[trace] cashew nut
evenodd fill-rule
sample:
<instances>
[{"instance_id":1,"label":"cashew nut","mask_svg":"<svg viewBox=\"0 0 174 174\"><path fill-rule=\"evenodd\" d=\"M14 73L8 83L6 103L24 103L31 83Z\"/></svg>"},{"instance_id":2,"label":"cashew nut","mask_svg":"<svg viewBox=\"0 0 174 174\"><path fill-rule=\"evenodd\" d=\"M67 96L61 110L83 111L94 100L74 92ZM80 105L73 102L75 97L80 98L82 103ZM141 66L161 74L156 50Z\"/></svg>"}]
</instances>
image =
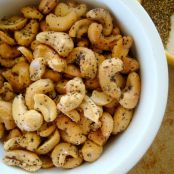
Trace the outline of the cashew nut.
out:
<instances>
[{"instance_id":1,"label":"cashew nut","mask_svg":"<svg viewBox=\"0 0 174 174\"><path fill-rule=\"evenodd\" d=\"M11 31L19 30L23 28L27 22L27 19L23 17L17 16L13 16L9 18L4 18L0 20L0 29L5 30L13 30Z\"/></svg>"},{"instance_id":2,"label":"cashew nut","mask_svg":"<svg viewBox=\"0 0 174 174\"><path fill-rule=\"evenodd\" d=\"M38 154L46 154L52 150L59 142L60 140L60 136L58 130L56 130L53 135L49 137L49 139L42 144L36 151Z\"/></svg>"},{"instance_id":3,"label":"cashew nut","mask_svg":"<svg viewBox=\"0 0 174 174\"><path fill-rule=\"evenodd\" d=\"M1 31L0 32L0 40L5 43L12 46L16 44L15 40L11 37L8 35L8 33Z\"/></svg>"},{"instance_id":4,"label":"cashew nut","mask_svg":"<svg viewBox=\"0 0 174 174\"><path fill-rule=\"evenodd\" d=\"M39 24L37 20L32 19L22 30L16 31L15 30L14 36L18 44L24 46L29 46L33 40L34 40L36 35L38 32L39 28Z\"/></svg>"},{"instance_id":5,"label":"cashew nut","mask_svg":"<svg viewBox=\"0 0 174 174\"><path fill-rule=\"evenodd\" d=\"M23 135L22 134L18 128L16 128L11 130L10 130L8 135L5 137L5 141L9 141L7 140L11 139L15 137L19 137Z\"/></svg>"},{"instance_id":6,"label":"cashew nut","mask_svg":"<svg viewBox=\"0 0 174 174\"><path fill-rule=\"evenodd\" d=\"M58 115L57 122L57 126L61 131L62 129L61 136L61 137L66 139L63 139L69 143L76 144L74 145L79 145L85 142L86 138L82 133L82 131L78 125L78 124L75 123L67 117L63 115L59 116ZM63 137L62 135L63 133Z\"/></svg>"},{"instance_id":7,"label":"cashew nut","mask_svg":"<svg viewBox=\"0 0 174 174\"><path fill-rule=\"evenodd\" d=\"M16 92L20 92L26 88L31 83L29 73L29 65L25 62L20 62L18 63L11 69L3 72L2 74L7 81L11 84L14 91Z\"/></svg>"},{"instance_id":8,"label":"cashew nut","mask_svg":"<svg viewBox=\"0 0 174 174\"><path fill-rule=\"evenodd\" d=\"M33 41L32 41L30 46L32 51L34 51L36 47L40 44L40 42L36 40L35 40Z\"/></svg>"},{"instance_id":9,"label":"cashew nut","mask_svg":"<svg viewBox=\"0 0 174 174\"><path fill-rule=\"evenodd\" d=\"M65 77L70 78L77 77L81 77L81 73L78 67L77 67L73 64L68 64L64 72L65 73Z\"/></svg>"},{"instance_id":10,"label":"cashew nut","mask_svg":"<svg viewBox=\"0 0 174 174\"><path fill-rule=\"evenodd\" d=\"M87 96L86 95L81 105L79 106L83 109L84 115L85 117L98 124L99 123L99 119L102 115L103 111L102 107L98 106L94 103L92 99Z\"/></svg>"},{"instance_id":11,"label":"cashew nut","mask_svg":"<svg viewBox=\"0 0 174 174\"><path fill-rule=\"evenodd\" d=\"M17 96L16 96L13 101L12 108L12 112L13 118L16 124L21 130L28 131L34 131L38 130L41 126L43 122L43 118L41 114L38 112L34 110L31 110L27 111L27 109L25 105L23 96L21 94Z\"/></svg>"},{"instance_id":12,"label":"cashew nut","mask_svg":"<svg viewBox=\"0 0 174 174\"><path fill-rule=\"evenodd\" d=\"M83 146L81 150L82 152L83 159L88 162L93 162L97 160L101 155L103 151L103 147L96 144L89 140L87 140Z\"/></svg>"},{"instance_id":13,"label":"cashew nut","mask_svg":"<svg viewBox=\"0 0 174 174\"><path fill-rule=\"evenodd\" d=\"M121 58L126 57L128 54L131 47L133 43L133 39L129 36L126 36L122 37L118 40L117 45L116 43L112 50L112 57Z\"/></svg>"},{"instance_id":14,"label":"cashew nut","mask_svg":"<svg viewBox=\"0 0 174 174\"><path fill-rule=\"evenodd\" d=\"M96 105L103 106L111 102L112 100L112 98L103 92L97 91L98 90L93 90L91 98L95 103Z\"/></svg>"},{"instance_id":15,"label":"cashew nut","mask_svg":"<svg viewBox=\"0 0 174 174\"><path fill-rule=\"evenodd\" d=\"M112 80L113 81L115 81L120 89L123 89L125 87L126 83L126 79L123 75L119 73L117 75L116 73ZM123 73L124 69L124 65L125 66L123 62L123 70L120 72Z\"/></svg>"},{"instance_id":16,"label":"cashew nut","mask_svg":"<svg viewBox=\"0 0 174 174\"><path fill-rule=\"evenodd\" d=\"M69 168L74 168L78 166L82 163L83 160L80 158L77 147L72 145L68 143L61 143L57 145L52 152L51 156L53 163L56 167Z\"/></svg>"},{"instance_id":17,"label":"cashew nut","mask_svg":"<svg viewBox=\"0 0 174 174\"><path fill-rule=\"evenodd\" d=\"M0 123L3 123L5 125L5 129L8 130L14 129L16 126L14 120L12 116L12 104L9 102L7 102L0 100Z\"/></svg>"},{"instance_id":18,"label":"cashew nut","mask_svg":"<svg viewBox=\"0 0 174 174\"><path fill-rule=\"evenodd\" d=\"M26 105L27 105L29 109L33 109L34 107L34 95L36 94L40 94L45 93L43 94L50 92L54 90L54 85L52 81L48 79L41 79L31 84L26 90L25 99Z\"/></svg>"},{"instance_id":19,"label":"cashew nut","mask_svg":"<svg viewBox=\"0 0 174 174\"><path fill-rule=\"evenodd\" d=\"M73 9L71 8L65 3L60 2L60 4L59 2L55 9L55 12L54 12L56 16L61 16L62 17L67 15L70 11L71 10Z\"/></svg>"},{"instance_id":20,"label":"cashew nut","mask_svg":"<svg viewBox=\"0 0 174 174\"><path fill-rule=\"evenodd\" d=\"M20 52L18 51L16 47L13 47L5 43L1 44L0 45L0 56L5 59L13 59L19 56L20 56Z\"/></svg>"},{"instance_id":21,"label":"cashew nut","mask_svg":"<svg viewBox=\"0 0 174 174\"><path fill-rule=\"evenodd\" d=\"M5 128L3 124L1 122L0 125L0 139L3 138L5 132Z\"/></svg>"},{"instance_id":22,"label":"cashew nut","mask_svg":"<svg viewBox=\"0 0 174 174\"><path fill-rule=\"evenodd\" d=\"M96 52L95 51L95 55L98 63L98 67L101 65L104 60L106 60L106 57L103 55ZM110 58L111 58L111 57L110 56Z\"/></svg>"},{"instance_id":23,"label":"cashew nut","mask_svg":"<svg viewBox=\"0 0 174 174\"><path fill-rule=\"evenodd\" d=\"M116 109L113 119L114 126L113 124L113 129L112 133L115 134L116 134L125 130L128 126L132 118L133 114L133 110L129 110L121 106L120 106Z\"/></svg>"},{"instance_id":24,"label":"cashew nut","mask_svg":"<svg viewBox=\"0 0 174 174\"><path fill-rule=\"evenodd\" d=\"M47 31L39 33L36 37L36 40L47 45L48 45L56 50L60 56L64 57L68 56L69 53L73 50L74 46L73 40L70 38L68 34L61 32Z\"/></svg>"},{"instance_id":25,"label":"cashew nut","mask_svg":"<svg viewBox=\"0 0 174 174\"><path fill-rule=\"evenodd\" d=\"M103 26L103 33L105 36L109 36L112 32L113 28L113 24L111 15L110 15L109 11L108 11L105 9L100 8L96 8L91 10L86 14L87 18L94 20L101 23Z\"/></svg>"},{"instance_id":26,"label":"cashew nut","mask_svg":"<svg viewBox=\"0 0 174 174\"><path fill-rule=\"evenodd\" d=\"M77 47L75 48L74 48L72 52L69 55L67 59L68 64L69 63L73 63L74 61L78 63L76 64L79 64L82 77L87 78L91 78L91 79L95 78L97 71L97 61L95 55L93 51L87 48L83 47Z\"/></svg>"},{"instance_id":27,"label":"cashew nut","mask_svg":"<svg viewBox=\"0 0 174 174\"><path fill-rule=\"evenodd\" d=\"M69 117L72 121L77 122L80 120L80 115L77 110L73 109L75 110L72 110L68 112L64 112L65 115Z\"/></svg>"},{"instance_id":28,"label":"cashew nut","mask_svg":"<svg viewBox=\"0 0 174 174\"><path fill-rule=\"evenodd\" d=\"M92 90L100 88L99 80L98 77L93 78L95 79L88 79L85 81L85 85L87 89Z\"/></svg>"},{"instance_id":29,"label":"cashew nut","mask_svg":"<svg viewBox=\"0 0 174 174\"><path fill-rule=\"evenodd\" d=\"M47 24L45 20L43 21L41 21L40 24L40 28L42 32L46 31L50 31L49 25Z\"/></svg>"},{"instance_id":30,"label":"cashew nut","mask_svg":"<svg viewBox=\"0 0 174 174\"><path fill-rule=\"evenodd\" d=\"M18 49L27 60L29 63L33 60L33 55L31 51L27 48L22 46L18 47Z\"/></svg>"},{"instance_id":31,"label":"cashew nut","mask_svg":"<svg viewBox=\"0 0 174 174\"><path fill-rule=\"evenodd\" d=\"M51 81L56 82L60 81L61 77L61 74L52 70L48 69L46 69L46 71L43 76L43 78L53 80Z\"/></svg>"},{"instance_id":32,"label":"cashew nut","mask_svg":"<svg viewBox=\"0 0 174 174\"><path fill-rule=\"evenodd\" d=\"M17 142L17 141L19 137L15 137L13 138L12 138L4 142L4 149L5 151L14 150L20 149L20 147Z\"/></svg>"},{"instance_id":33,"label":"cashew nut","mask_svg":"<svg viewBox=\"0 0 174 174\"><path fill-rule=\"evenodd\" d=\"M51 30L62 32L68 31L71 27L80 17L84 16L87 10L87 6L84 4L79 4L78 6L73 8L70 10L69 11L65 16L57 16L54 14L50 13L50 14L46 16L46 22L49 26Z\"/></svg>"},{"instance_id":34,"label":"cashew nut","mask_svg":"<svg viewBox=\"0 0 174 174\"><path fill-rule=\"evenodd\" d=\"M70 37L74 37L81 38L84 34L88 32L89 25L93 22L92 21L88 19L82 19L78 21L73 25L72 26L69 31L69 35Z\"/></svg>"},{"instance_id":35,"label":"cashew nut","mask_svg":"<svg viewBox=\"0 0 174 174\"><path fill-rule=\"evenodd\" d=\"M12 166L17 166L25 170L30 172L34 172L40 169L42 165L42 163L38 156L34 153L28 151L20 150L13 150L6 152L5 155L4 159L3 159L6 164Z\"/></svg>"},{"instance_id":36,"label":"cashew nut","mask_svg":"<svg viewBox=\"0 0 174 174\"><path fill-rule=\"evenodd\" d=\"M67 94L61 97L59 102L57 106L60 111L65 112L65 113L70 111L76 108L82 103L83 99L85 96L86 91L85 90L85 86L81 78L77 77L69 81L68 82L66 85L66 90Z\"/></svg>"},{"instance_id":37,"label":"cashew nut","mask_svg":"<svg viewBox=\"0 0 174 174\"><path fill-rule=\"evenodd\" d=\"M112 80L115 75L123 69L123 63L120 59L112 58L111 59L107 59L100 65L99 70L99 79L100 85L103 91L108 95L113 98L119 99L119 98L121 95L121 91L117 84L117 83Z\"/></svg>"},{"instance_id":38,"label":"cashew nut","mask_svg":"<svg viewBox=\"0 0 174 174\"><path fill-rule=\"evenodd\" d=\"M51 168L54 167L53 163L50 157L46 155L42 155L41 154L40 159L42 162L42 168L45 169Z\"/></svg>"},{"instance_id":39,"label":"cashew nut","mask_svg":"<svg viewBox=\"0 0 174 174\"><path fill-rule=\"evenodd\" d=\"M119 102L124 108L131 109L135 108L137 106L140 95L141 88L141 84L139 75L135 72L131 72L128 76L126 84L126 86L123 91L121 98Z\"/></svg>"},{"instance_id":40,"label":"cashew nut","mask_svg":"<svg viewBox=\"0 0 174 174\"><path fill-rule=\"evenodd\" d=\"M106 37L105 37L102 35L103 27L101 24L95 23L93 23L89 26L88 31L88 37L91 43L97 48L101 50L111 50L117 42L121 37L121 35L113 35Z\"/></svg>"},{"instance_id":41,"label":"cashew nut","mask_svg":"<svg viewBox=\"0 0 174 174\"><path fill-rule=\"evenodd\" d=\"M25 18L34 19L38 19L40 21L43 17L43 15L33 6L26 6L21 9L21 13L23 14Z\"/></svg>"},{"instance_id":42,"label":"cashew nut","mask_svg":"<svg viewBox=\"0 0 174 174\"><path fill-rule=\"evenodd\" d=\"M57 4L57 0L50 0L52 1L48 0L41 0L41 1L39 5L39 10L44 14L48 14L50 12L55 8Z\"/></svg>"},{"instance_id":43,"label":"cashew nut","mask_svg":"<svg viewBox=\"0 0 174 174\"><path fill-rule=\"evenodd\" d=\"M51 123L52 124L48 123L44 123L37 132L39 136L44 137L48 137L49 136L55 131L56 127L55 125Z\"/></svg>"},{"instance_id":44,"label":"cashew nut","mask_svg":"<svg viewBox=\"0 0 174 174\"><path fill-rule=\"evenodd\" d=\"M34 109L39 111L41 112L43 116L45 121L47 122L51 122L55 120L57 116L58 112L57 113L57 108L55 103L51 98L44 94L35 94L34 97Z\"/></svg>"},{"instance_id":45,"label":"cashew nut","mask_svg":"<svg viewBox=\"0 0 174 174\"><path fill-rule=\"evenodd\" d=\"M56 86L56 91L60 94L66 94L66 85L68 82L68 80L62 80L58 82Z\"/></svg>"}]
</instances>

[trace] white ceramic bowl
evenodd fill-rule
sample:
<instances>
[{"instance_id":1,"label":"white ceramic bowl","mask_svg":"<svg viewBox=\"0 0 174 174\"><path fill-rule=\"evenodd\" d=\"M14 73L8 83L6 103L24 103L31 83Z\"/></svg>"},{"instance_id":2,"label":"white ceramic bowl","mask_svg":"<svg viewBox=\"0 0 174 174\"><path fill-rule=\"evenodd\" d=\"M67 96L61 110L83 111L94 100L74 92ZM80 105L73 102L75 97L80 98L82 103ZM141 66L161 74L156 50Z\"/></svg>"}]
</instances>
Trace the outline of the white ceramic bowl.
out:
<instances>
[{"instance_id":1,"label":"white ceramic bowl","mask_svg":"<svg viewBox=\"0 0 174 174\"><path fill-rule=\"evenodd\" d=\"M116 137L110 141L100 159L91 164L84 164L80 167L70 170L61 170L59 169L41 170L37 173L54 174L99 174L122 174L126 173L134 166L147 150L152 142L160 126L165 110L168 92L168 75L166 59L160 38L151 20L139 3L134 0L82 0L82 2L87 2L97 7L105 6L109 9L119 22L124 32L132 36L135 42L134 51L141 64L141 70L142 90L139 105L134 115L134 117L130 125L126 131L118 137ZM24 5L33 3L36 0L0 0L0 16L15 14L19 8ZM19 169L7 166L0 161L0 165L1 173L6 174L14 173L19 174L27 173ZM0 150L0 158L3 158L3 148L1 145Z\"/></svg>"}]
</instances>

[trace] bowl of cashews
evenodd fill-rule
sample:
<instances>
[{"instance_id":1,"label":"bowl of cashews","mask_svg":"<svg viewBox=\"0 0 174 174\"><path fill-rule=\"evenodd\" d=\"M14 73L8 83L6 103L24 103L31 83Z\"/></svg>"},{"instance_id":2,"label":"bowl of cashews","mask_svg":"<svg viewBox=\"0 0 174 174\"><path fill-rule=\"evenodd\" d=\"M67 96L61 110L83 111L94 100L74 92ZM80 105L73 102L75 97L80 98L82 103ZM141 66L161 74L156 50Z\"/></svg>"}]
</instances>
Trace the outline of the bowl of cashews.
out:
<instances>
[{"instance_id":1,"label":"bowl of cashews","mask_svg":"<svg viewBox=\"0 0 174 174\"><path fill-rule=\"evenodd\" d=\"M80 0L75 1L41 0L37 2L33 0L0 0L0 141L0 167L4 174L14 173L23 174L27 172L45 173L86 174L112 174L116 173L121 174L127 173L140 159L149 147L156 135L162 121L166 105L168 92L168 73L164 50L158 33L149 17L136 0L129 1L125 0Z\"/></svg>"}]
</instances>

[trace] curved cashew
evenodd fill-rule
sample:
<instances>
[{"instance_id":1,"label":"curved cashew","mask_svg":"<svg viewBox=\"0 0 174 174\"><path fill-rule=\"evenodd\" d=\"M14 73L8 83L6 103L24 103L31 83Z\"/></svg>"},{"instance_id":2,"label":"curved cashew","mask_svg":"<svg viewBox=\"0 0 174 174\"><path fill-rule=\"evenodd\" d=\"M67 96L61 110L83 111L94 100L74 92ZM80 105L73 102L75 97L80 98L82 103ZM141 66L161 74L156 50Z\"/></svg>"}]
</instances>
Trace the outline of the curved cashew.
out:
<instances>
[{"instance_id":1,"label":"curved cashew","mask_svg":"<svg viewBox=\"0 0 174 174\"><path fill-rule=\"evenodd\" d=\"M13 16L9 18L4 18L0 20L0 29L3 30L13 30L11 31L19 30L23 28L27 22L27 19L23 17L17 16Z\"/></svg>"},{"instance_id":2,"label":"curved cashew","mask_svg":"<svg viewBox=\"0 0 174 174\"><path fill-rule=\"evenodd\" d=\"M21 130L30 131L34 131L38 130L41 126L43 122L43 118L41 114L38 112L34 110L31 110L27 111L27 109L24 103L24 99L22 95L21 94L17 96L16 96L13 101L12 108L12 114L16 124Z\"/></svg>"},{"instance_id":3,"label":"curved cashew","mask_svg":"<svg viewBox=\"0 0 174 174\"><path fill-rule=\"evenodd\" d=\"M99 70L99 79L100 85L103 91L108 95L113 98L119 99L119 98L121 95L121 91L117 84L117 83L112 80L115 75L123 69L123 62L119 59L114 58L110 59L107 59L100 65Z\"/></svg>"},{"instance_id":4,"label":"curved cashew","mask_svg":"<svg viewBox=\"0 0 174 174\"><path fill-rule=\"evenodd\" d=\"M26 105L27 105L29 109L33 109L34 107L34 95L37 94L46 93L50 92L54 90L54 85L52 81L48 79L41 79L31 84L26 90L25 99Z\"/></svg>"},{"instance_id":5,"label":"curved cashew","mask_svg":"<svg viewBox=\"0 0 174 174\"><path fill-rule=\"evenodd\" d=\"M91 98L95 103L96 105L103 106L111 102L112 100L112 98L103 92L97 91L98 90L93 90Z\"/></svg>"},{"instance_id":6,"label":"curved cashew","mask_svg":"<svg viewBox=\"0 0 174 174\"><path fill-rule=\"evenodd\" d=\"M14 36L18 44L24 46L29 46L33 40L34 40L36 35L38 32L39 28L39 24L37 20L32 19L22 30L16 31L15 30Z\"/></svg>"},{"instance_id":7,"label":"curved cashew","mask_svg":"<svg viewBox=\"0 0 174 174\"><path fill-rule=\"evenodd\" d=\"M14 150L20 149L20 147L17 142L17 141L19 137L15 137L13 138L12 138L4 142L4 149L5 151Z\"/></svg>"},{"instance_id":8,"label":"curved cashew","mask_svg":"<svg viewBox=\"0 0 174 174\"><path fill-rule=\"evenodd\" d=\"M7 102L0 100L0 123L3 123L5 126L6 130L10 130L15 128L16 126L14 120L12 116L12 104L9 102Z\"/></svg>"},{"instance_id":9,"label":"curved cashew","mask_svg":"<svg viewBox=\"0 0 174 174\"><path fill-rule=\"evenodd\" d=\"M126 36L122 37L118 40L117 45L116 43L112 50L112 57L121 58L126 57L128 54L130 49L133 44L133 39L129 36Z\"/></svg>"},{"instance_id":10,"label":"curved cashew","mask_svg":"<svg viewBox=\"0 0 174 174\"><path fill-rule=\"evenodd\" d=\"M34 109L39 111L41 112L43 116L45 121L47 122L51 122L55 120L57 116L58 112L57 113L57 108L55 103L51 98L44 94L35 94L34 97Z\"/></svg>"},{"instance_id":11,"label":"curved cashew","mask_svg":"<svg viewBox=\"0 0 174 174\"><path fill-rule=\"evenodd\" d=\"M5 59L13 59L19 56L20 56L20 52L18 51L16 47L13 47L5 43L1 44L0 45L0 56Z\"/></svg>"},{"instance_id":12,"label":"curved cashew","mask_svg":"<svg viewBox=\"0 0 174 174\"><path fill-rule=\"evenodd\" d=\"M88 79L85 81L85 85L87 89L92 90L100 88L99 80L98 77L93 78L95 79Z\"/></svg>"},{"instance_id":13,"label":"curved cashew","mask_svg":"<svg viewBox=\"0 0 174 174\"><path fill-rule=\"evenodd\" d=\"M27 60L29 63L33 60L33 55L31 51L27 48L22 46L18 47L18 49Z\"/></svg>"},{"instance_id":14,"label":"curved cashew","mask_svg":"<svg viewBox=\"0 0 174 174\"><path fill-rule=\"evenodd\" d=\"M121 35L113 35L106 37L105 37L102 35L103 27L101 24L95 23L93 23L89 26L88 31L88 37L91 43L97 48L101 50L111 50L117 42L121 37Z\"/></svg>"},{"instance_id":15,"label":"curved cashew","mask_svg":"<svg viewBox=\"0 0 174 174\"><path fill-rule=\"evenodd\" d=\"M33 6L26 6L21 9L21 13L23 14L25 18L34 19L38 19L40 21L43 17L43 15Z\"/></svg>"},{"instance_id":16,"label":"curved cashew","mask_svg":"<svg viewBox=\"0 0 174 174\"><path fill-rule=\"evenodd\" d=\"M15 40L11 37L8 35L9 34L2 31L0 31L0 40L5 43L12 46L16 44Z\"/></svg>"},{"instance_id":17,"label":"curved cashew","mask_svg":"<svg viewBox=\"0 0 174 174\"><path fill-rule=\"evenodd\" d=\"M52 136L39 147L36 151L38 154L46 154L52 150L59 142L60 140L60 136L58 130L56 130Z\"/></svg>"},{"instance_id":18,"label":"curved cashew","mask_svg":"<svg viewBox=\"0 0 174 174\"><path fill-rule=\"evenodd\" d=\"M61 31L63 32L68 31L75 22L86 13L87 9L87 6L84 4L80 4L76 7L70 9L68 13L64 16L57 16L54 14L50 13L50 14L46 16L46 22L49 26L51 30L58 31L60 32Z\"/></svg>"},{"instance_id":19,"label":"curved cashew","mask_svg":"<svg viewBox=\"0 0 174 174\"><path fill-rule=\"evenodd\" d=\"M0 125L0 139L3 138L5 132L5 128L3 124L1 122Z\"/></svg>"},{"instance_id":20,"label":"curved cashew","mask_svg":"<svg viewBox=\"0 0 174 174\"><path fill-rule=\"evenodd\" d=\"M66 85L68 82L68 80L62 80L58 82L56 86L56 91L60 94L66 94Z\"/></svg>"},{"instance_id":21,"label":"curved cashew","mask_svg":"<svg viewBox=\"0 0 174 174\"><path fill-rule=\"evenodd\" d=\"M42 32L46 31L50 31L49 25L47 24L45 20L43 21L41 21L40 24L40 28Z\"/></svg>"},{"instance_id":22,"label":"curved cashew","mask_svg":"<svg viewBox=\"0 0 174 174\"><path fill-rule=\"evenodd\" d=\"M82 152L83 159L88 162L93 162L97 160L101 155L103 151L103 147L96 144L91 141L87 140L83 146L81 150Z\"/></svg>"},{"instance_id":23,"label":"curved cashew","mask_svg":"<svg viewBox=\"0 0 174 174\"><path fill-rule=\"evenodd\" d=\"M110 15L109 11L106 10L101 8L96 8L91 10L86 14L87 18L100 22L101 24L102 22L103 28L103 33L105 36L109 36L112 32L113 28L113 24L111 15Z\"/></svg>"},{"instance_id":24,"label":"curved cashew","mask_svg":"<svg viewBox=\"0 0 174 174\"><path fill-rule=\"evenodd\" d=\"M83 83L82 79L77 77L69 81L68 82L66 85L66 90L67 94L61 97L59 102L57 106L60 111L65 112L65 113L70 111L76 108L82 103L83 99L85 96L85 85Z\"/></svg>"},{"instance_id":25,"label":"curved cashew","mask_svg":"<svg viewBox=\"0 0 174 174\"><path fill-rule=\"evenodd\" d=\"M48 0L41 0L41 1L39 5L39 10L44 14L48 14L50 12L55 8L57 4L57 0L50 0L52 1Z\"/></svg>"},{"instance_id":26,"label":"curved cashew","mask_svg":"<svg viewBox=\"0 0 174 174\"><path fill-rule=\"evenodd\" d=\"M56 127L54 124L44 123L37 132L38 135L42 137L48 137L49 136L55 131Z\"/></svg>"},{"instance_id":27,"label":"curved cashew","mask_svg":"<svg viewBox=\"0 0 174 174\"><path fill-rule=\"evenodd\" d=\"M40 155L40 159L42 162L42 168L45 169L51 168L54 167L53 163L50 157L46 155L42 155L41 157Z\"/></svg>"},{"instance_id":28,"label":"curved cashew","mask_svg":"<svg viewBox=\"0 0 174 174\"><path fill-rule=\"evenodd\" d=\"M11 139L15 137L19 137L23 135L22 134L18 128L17 128L10 130L9 134L8 135L8 136L5 137L5 141L9 141L7 140Z\"/></svg>"},{"instance_id":29,"label":"curved cashew","mask_svg":"<svg viewBox=\"0 0 174 174\"><path fill-rule=\"evenodd\" d=\"M68 64L69 63L74 63L72 62L76 61L78 65L79 64L82 77L87 78L91 78L91 79L95 78L97 71L97 61L95 55L93 51L87 48L83 47L77 47L75 48L74 48L72 52L69 55L67 59Z\"/></svg>"},{"instance_id":30,"label":"curved cashew","mask_svg":"<svg viewBox=\"0 0 174 174\"><path fill-rule=\"evenodd\" d=\"M114 124L112 133L115 134L116 134L125 130L128 126L132 118L133 114L133 110L129 110L121 106L119 106L116 110L113 118L113 122Z\"/></svg>"},{"instance_id":31,"label":"curved cashew","mask_svg":"<svg viewBox=\"0 0 174 174\"><path fill-rule=\"evenodd\" d=\"M41 43L39 41L35 40L33 41L32 41L30 46L32 51L34 51L34 49Z\"/></svg>"},{"instance_id":32,"label":"curved cashew","mask_svg":"<svg viewBox=\"0 0 174 174\"><path fill-rule=\"evenodd\" d=\"M5 155L4 159L3 159L6 164L12 166L17 166L25 170L30 172L34 172L40 169L42 165L42 163L38 156L34 153L28 151L20 150L13 150L6 152Z\"/></svg>"},{"instance_id":33,"label":"curved cashew","mask_svg":"<svg viewBox=\"0 0 174 174\"><path fill-rule=\"evenodd\" d=\"M77 77L81 77L81 73L78 67L77 67L73 64L68 64L64 72L65 73L65 77L70 78Z\"/></svg>"},{"instance_id":34,"label":"curved cashew","mask_svg":"<svg viewBox=\"0 0 174 174\"><path fill-rule=\"evenodd\" d=\"M74 46L73 40L70 38L68 34L61 32L47 31L39 33L36 37L36 40L47 45L48 45L53 48L57 51L59 55L64 57L68 56L69 53L73 50Z\"/></svg>"},{"instance_id":35,"label":"curved cashew","mask_svg":"<svg viewBox=\"0 0 174 174\"><path fill-rule=\"evenodd\" d=\"M82 19L78 21L74 24L72 26L69 31L69 35L70 37L74 37L81 38L84 34L88 32L89 25L93 22L92 21L88 19Z\"/></svg>"},{"instance_id":36,"label":"curved cashew","mask_svg":"<svg viewBox=\"0 0 174 174\"><path fill-rule=\"evenodd\" d=\"M61 136L62 138L66 138L64 140L70 143L77 145L79 145L85 142L86 138L82 133L82 131L78 125L78 124L75 123L67 117L63 115L62 115L57 118L57 126L61 131L62 129Z\"/></svg>"},{"instance_id":37,"label":"curved cashew","mask_svg":"<svg viewBox=\"0 0 174 174\"><path fill-rule=\"evenodd\" d=\"M92 99L87 96L86 95L81 105L79 106L83 109L84 115L85 117L98 124L99 123L99 119L101 116L103 112L103 111L102 107L98 106L94 103Z\"/></svg>"},{"instance_id":38,"label":"curved cashew","mask_svg":"<svg viewBox=\"0 0 174 174\"><path fill-rule=\"evenodd\" d=\"M27 87L28 87L31 82L30 80L29 69L29 65L25 62L21 62L17 63L11 70L4 71L2 74L6 80L10 83L12 87L15 92L20 92L26 88Z\"/></svg>"},{"instance_id":39,"label":"curved cashew","mask_svg":"<svg viewBox=\"0 0 174 174\"><path fill-rule=\"evenodd\" d=\"M121 98L119 102L122 106L128 109L131 109L136 107L137 106L140 95L141 85L140 79L139 75L135 72L131 72L128 76L126 84L126 86L123 91Z\"/></svg>"},{"instance_id":40,"label":"curved cashew","mask_svg":"<svg viewBox=\"0 0 174 174\"><path fill-rule=\"evenodd\" d=\"M43 76L43 78L53 80L51 81L56 82L60 81L61 77L61 74L52 70L48 69L46 69L46 71Z\"/></svg>"},{"instance_id":41,"label":"curved cashew","mask_svg":"<svg viewBox=\"0 0 174 174\"><path fill-rule=\"evenodd\" d=\"M56 167L63 167L63 169L65 165L66 168L73 168L79 166L82 162L83 161L79 159L80 157L78 153L78 151L77 147L72 145L68 143L61 143L57 145L52 152L51 156L53 163ZM67 163L69 164L66 164Z\"/></svg>"},{"instance_id":42,"label":"curved cashew","mask_svg":"<svg viewBox=\"0 0 174 174\"><path fill-rule=\"evenodd\" d=\"M55 9L54 14L57 16L61 16L62 17L67 15L70 11L71 10L73 9L71 8L65 3L60 2L60 4L59 2Z\"/></svg>"},{"instance_id":43,"label":"curved cashew","mask_svg":"<svg viewBox=\"0 0 174 174\"><path fill-rule=\"evenodd\" d=\"M75 110L72 110L68 112L64 112L62 113L69 117L72 121L77 122L80 120L80 115L77 110L73 109Z\"/></svg>"}]
</instances>

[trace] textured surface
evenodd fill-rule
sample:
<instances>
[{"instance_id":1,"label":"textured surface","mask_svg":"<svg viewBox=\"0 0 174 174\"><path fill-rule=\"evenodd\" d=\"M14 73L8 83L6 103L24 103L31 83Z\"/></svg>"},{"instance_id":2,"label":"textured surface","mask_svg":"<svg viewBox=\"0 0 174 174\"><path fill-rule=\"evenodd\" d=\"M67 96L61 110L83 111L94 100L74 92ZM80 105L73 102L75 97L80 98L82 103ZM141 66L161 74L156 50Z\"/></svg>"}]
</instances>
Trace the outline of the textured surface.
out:
<instances>
[{"instance_id":1,"label":"textured surface","mask_svg":"<svg viewBox=\"0 0 174 174\"><path fill-rule=\"evenodd\" d=\"M168 102L164 119L161 127L155 140L150 148L139 163L128 173L131 174L174 174L174 68L169 67L169 93Z\"/></svg>"}]
</instances>

